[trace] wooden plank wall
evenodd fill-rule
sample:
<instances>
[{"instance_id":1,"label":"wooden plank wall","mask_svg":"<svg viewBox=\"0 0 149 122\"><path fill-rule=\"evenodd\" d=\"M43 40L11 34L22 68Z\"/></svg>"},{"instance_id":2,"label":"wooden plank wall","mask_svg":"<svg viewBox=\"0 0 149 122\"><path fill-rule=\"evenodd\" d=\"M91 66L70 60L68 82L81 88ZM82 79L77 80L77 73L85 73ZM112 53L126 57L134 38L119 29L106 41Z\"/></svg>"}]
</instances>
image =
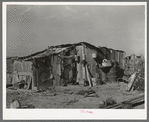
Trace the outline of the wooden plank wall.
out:
<instances>
[{"instance_id":1,"label":"wooden plank wall","mask_svg":"<svg viewBox=\"0 0 149 122\"><path fill-rule=\"evenodd\" d=\"M83 79L83 71L82 58L82 46L76 46L76 50L79 51L77 53L77 57L78 55L80 60L77 64L77 69L78 73L77 78L77 82L81 83L79 84L84 84Z\"/></svg>"},{"instance_id":2,"label":"wooden plank wall","mask_svg":"<svg viewBox=\"0 0 149 122\"><path fill-rule=\"evenodd\" d=\"M101 73L100 70L97 70L96 63L100 64L98 63L102 61L98 61L98 62L94 59L93 59L92 55L93 53L97 53L98 57L99 55L98 60L100 60L104 59L103 56L103 54L100 54L96 52L98 51L88 48L90 47L87 47L85 48L86 60L89 66L88 67L91 74L92 79L93 78L96 78L97 73L100 74ZM82 62L82 46L78 46L76 47L78 51L78 55L80 55L80 60L81 58L80 63L76 64L78 65L77 69L80 73L78 73L78 75L80 74L80 76L78 76L78 78L80 77L80 79L78 79L76 80L81 84L85 83L83 81L83 68L82 70L83 66L81 62ZM99 59L99 57L101 58L103 59Z\"/></svg>"},{"instance_id":3,"label":"wooden plank wall","mask_svg":"<svg viewBox=\"0 0 149 122\"><path fill-rule=\"evenodd\" d=\"M96 51L93 50L87 47L86 49L85 47L86 56L86 60L89 65L88 67L90 72L91 72L92 77L95 78L96 74L96 61L93 59L92 54L95 52L96 54Z\"/></svg>"}]
</instances>

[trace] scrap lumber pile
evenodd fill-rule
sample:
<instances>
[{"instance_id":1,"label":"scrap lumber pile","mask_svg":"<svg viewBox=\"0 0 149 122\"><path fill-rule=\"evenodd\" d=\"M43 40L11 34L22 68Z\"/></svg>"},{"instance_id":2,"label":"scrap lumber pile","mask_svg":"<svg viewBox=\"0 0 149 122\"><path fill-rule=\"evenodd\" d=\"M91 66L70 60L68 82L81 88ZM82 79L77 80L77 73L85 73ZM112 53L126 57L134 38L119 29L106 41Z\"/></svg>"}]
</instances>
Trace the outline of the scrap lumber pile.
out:
<instances>
[{"instance_id":1,"label":"scrap lumber pile","mask_svg":"<svg viewBox=\"0 0 149 122\"><path fill-rule=\"evenodd\" d=\"M115 104L110 106L104 107L107 109L117 109L124 108L122 109L127 108L128 109L133 108L134 105L140 103L140 102L144 102L144 94L140 94L138 97L132 98L126 101L124 101L120 103Z\"/></svg>"}]
</instances>

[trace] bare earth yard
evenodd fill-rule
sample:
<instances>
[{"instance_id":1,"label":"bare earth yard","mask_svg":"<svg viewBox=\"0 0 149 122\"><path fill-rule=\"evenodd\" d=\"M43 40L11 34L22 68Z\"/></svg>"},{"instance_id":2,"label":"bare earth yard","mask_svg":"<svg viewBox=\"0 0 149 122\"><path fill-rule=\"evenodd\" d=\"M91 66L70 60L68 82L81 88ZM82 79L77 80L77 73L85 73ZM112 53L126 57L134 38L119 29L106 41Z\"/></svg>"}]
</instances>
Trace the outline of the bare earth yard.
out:
<instances>
[{"instance_id":1,"label":"bare earth yard","mask_svg":"<svg viewBox=\"0 0 149 122\"><path fill-rule=\"evenodd\" d=\"M131 98L139 95L139 92L135 90L135 91L126 92L125 90L127 84L123 83L120 83L119 85L115 83L109 83L109 84L97 86L92 87L91 89L97 93L98 97L94 94L93 95L88 97L84 97L85 93L85 91L89 91L89 87L85 87L80 85L70 85L66 86L50 87L45 91L37 92L38 91L25 90L23 89L15 90L8 88L7 89L7 94L6 98L7 104L7 108L9 108L11 100L15 98L19 99L21 103L21 105L26 105L31 104L35 106L35 109L38 108L83 108L94 109L99 108L99 102L100 100L104 100L109 97L113 97L117 102L118 103ZM144 109L144 104L134 107L134 109Z\"/></svg>"}]
</instances>

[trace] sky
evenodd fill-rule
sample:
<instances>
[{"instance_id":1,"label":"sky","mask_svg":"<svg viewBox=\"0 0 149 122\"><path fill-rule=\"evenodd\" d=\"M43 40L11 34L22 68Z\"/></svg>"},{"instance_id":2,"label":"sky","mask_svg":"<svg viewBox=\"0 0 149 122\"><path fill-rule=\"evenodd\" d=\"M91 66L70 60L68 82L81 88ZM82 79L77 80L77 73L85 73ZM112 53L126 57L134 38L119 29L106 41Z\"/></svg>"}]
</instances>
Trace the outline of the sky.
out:
<instances>
[{"instance_id":1,"label":"sky","mask_svg":"<svg viewBox=\"0 0 149 122\"><path fill-rule=\"evenodd\" d=\"M142 5L138 6L111 6L89 5L83 5L85 6L79 5L7 5L7 33L6 39L7 47L7 56L24 56L32 54L36 52L41 51L51 46L70 43L87 42L93 45L98 46L106 46L118 50L122 50L126 52L126 55L137 54L135 55L145 54L145 6Z\"/></svg>"}]
</instances>

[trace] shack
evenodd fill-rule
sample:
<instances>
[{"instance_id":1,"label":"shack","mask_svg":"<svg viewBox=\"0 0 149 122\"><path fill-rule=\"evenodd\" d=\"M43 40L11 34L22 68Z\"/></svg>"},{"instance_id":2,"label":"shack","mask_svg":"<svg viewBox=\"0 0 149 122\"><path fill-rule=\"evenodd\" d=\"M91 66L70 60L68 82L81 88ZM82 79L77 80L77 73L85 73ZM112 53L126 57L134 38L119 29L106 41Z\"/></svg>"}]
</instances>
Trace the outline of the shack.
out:
<instances>
[{"instance_id":1,"label":"shack","mask_svg":"<svg viewBox=\"0 0 149 122\"><path fill-rule=\"evenodd\" d=\"M103 59L112 60L117 60L117 62L123 69L123 59L124 53L123 51L119 51L118 56L116 57L113 52L117 52L115 50L106 48L104 47L96 47L88 43L84 42L79 42L81 43L70 44L66 44L48 47L48 48L42 51L32 54L28 56L20 57L18 59L14 65L19 68L15 68L14 72L15 71L22 72L27 72L31 74L32 74L32 87L36 87L38 90L45 89L50 86L56 86L72 84L88 85L92 86L96 85L100 85L102 81L102 65ZM21 69L20 68L20 67L25 67ZM20 61L20 66L18 65L19 63ZM19 76L22 78L24 77Z\"/></svg>"}]
</instances>

